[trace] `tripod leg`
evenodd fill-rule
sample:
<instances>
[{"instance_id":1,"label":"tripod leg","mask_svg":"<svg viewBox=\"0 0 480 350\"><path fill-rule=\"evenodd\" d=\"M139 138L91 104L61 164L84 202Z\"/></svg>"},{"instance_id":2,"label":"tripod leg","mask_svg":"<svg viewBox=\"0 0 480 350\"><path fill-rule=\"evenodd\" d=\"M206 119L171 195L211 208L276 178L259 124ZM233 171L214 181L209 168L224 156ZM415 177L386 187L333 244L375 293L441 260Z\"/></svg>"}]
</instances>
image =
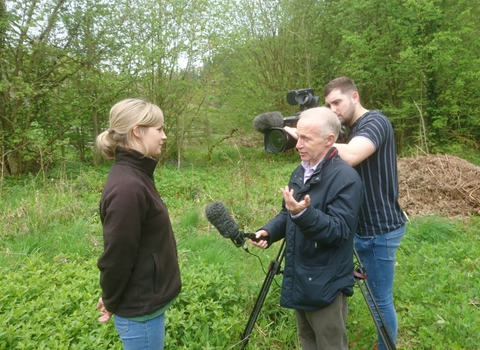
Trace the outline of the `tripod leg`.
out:
<instances>
[{"instance_id":1,"label":"tripod leg","mask_svg":"<svg viewBox=\"0 0 480 350\"><path fill-rule=\"evenodd\" d=\"M354 254L357 262L358 268L354 272L354 277L357 284L365 300L375 324L376 328L382 339L384 343L387 350L393 350L397 348L390 333L387 328L382 315L377 304L366 279L367 275L366 274L363 266L357 254L356 250L354 250Z\"/></svg>"},{"instance_id":2,"label":"tripod leg","mask_svg":"<svg viewBox=\"0 0 480 350\"><path fill-rule=\"evenodd\" d=\"M285 240L283 241L277 256L276 260L272 260L269 266L269 270L263 284L256 301L253 309L251 313L245 329L241 337L242 345L242 349L244 349L248 343L250 335L254 327L256 321L268 292L275 275L279 274L281 263L284 257Z\"/></svg>"}]
</instances>

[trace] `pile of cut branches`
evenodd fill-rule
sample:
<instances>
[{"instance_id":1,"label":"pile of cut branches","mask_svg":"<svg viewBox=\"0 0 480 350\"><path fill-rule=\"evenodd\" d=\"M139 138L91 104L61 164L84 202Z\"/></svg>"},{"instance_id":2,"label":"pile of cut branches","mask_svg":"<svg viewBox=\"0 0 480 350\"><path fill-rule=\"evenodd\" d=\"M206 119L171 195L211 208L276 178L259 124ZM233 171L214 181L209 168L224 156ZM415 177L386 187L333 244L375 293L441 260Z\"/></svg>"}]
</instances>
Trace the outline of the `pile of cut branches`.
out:
<instances>
[{"instance_id":1,"label":"pile of cut branches","mask_svg":"<svg viewBox=\"0 0 480 350\"><path fill-rule=\"evenodd\" d=\"M398 159L398 171L400 196L399 200L402 208L409 216L440 215L450 217L466 217L472 215L480 215L480 168L459 157L448 155L428 155Z\"/></svg>"}]
</instances>

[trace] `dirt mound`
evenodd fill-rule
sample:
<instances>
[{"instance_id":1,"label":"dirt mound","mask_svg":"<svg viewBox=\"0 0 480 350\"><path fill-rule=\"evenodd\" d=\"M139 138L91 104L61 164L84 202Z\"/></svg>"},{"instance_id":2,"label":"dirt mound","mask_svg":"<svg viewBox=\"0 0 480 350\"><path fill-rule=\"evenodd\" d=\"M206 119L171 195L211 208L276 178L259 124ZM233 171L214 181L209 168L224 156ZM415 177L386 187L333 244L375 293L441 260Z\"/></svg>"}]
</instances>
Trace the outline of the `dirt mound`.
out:
<instances>
[{"instance_id":1,"label":"dirt mound","mask_svg":"<svg viewBox=\"0 0 480 350\"><path fill-rule=\"evenodd\" d=\"M399 188L400 192L399 201L402 208L409 216L423 216L436 214L448 217L465 217L471 215L480 215L480 168L459 157L448 155L430 155L398 159L398 166Z\"/></svg>"}]
</instances>

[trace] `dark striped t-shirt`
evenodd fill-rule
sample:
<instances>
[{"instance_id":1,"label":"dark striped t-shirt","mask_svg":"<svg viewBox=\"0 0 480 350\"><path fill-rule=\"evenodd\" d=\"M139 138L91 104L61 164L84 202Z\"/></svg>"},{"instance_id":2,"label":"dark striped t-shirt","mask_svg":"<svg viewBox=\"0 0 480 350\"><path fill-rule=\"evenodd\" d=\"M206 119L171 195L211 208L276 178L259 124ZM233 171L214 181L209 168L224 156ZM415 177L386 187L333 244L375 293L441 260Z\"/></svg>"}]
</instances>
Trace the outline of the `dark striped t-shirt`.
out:
<instances>
[{"instance_id":1,"label":"dark striped t-shirt","mask_svg":"<svg viewBox=\"0 0 480 350\"><path fill-rule=\"evenodd\" d=\"M388 233L402 226L406 220L398 202L398 180L395 142L393 128L389 120L378 109L367 112L354 123L350 130L348 141L356 137L365 137L376 147L374 153L355 167L365 185L365 198L361 211L359 225L357 231L359 235L378 235Z\"/></svg>"}]
</instances>

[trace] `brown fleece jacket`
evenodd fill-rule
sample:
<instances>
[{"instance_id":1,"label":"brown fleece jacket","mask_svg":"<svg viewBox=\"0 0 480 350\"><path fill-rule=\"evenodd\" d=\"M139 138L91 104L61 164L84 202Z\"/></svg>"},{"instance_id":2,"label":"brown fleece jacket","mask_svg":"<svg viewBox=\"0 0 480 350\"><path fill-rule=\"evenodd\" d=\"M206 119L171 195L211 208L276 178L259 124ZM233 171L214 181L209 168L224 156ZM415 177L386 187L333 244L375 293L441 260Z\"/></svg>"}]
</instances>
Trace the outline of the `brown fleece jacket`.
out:
<instances>
[{"instance_id":1,"label":"brown fleece jacket","mask_svg":"<svg viewBox=\"0 0 480 350\"><path fill-rule=\"evenodd\" d=\"M102 288L102 299L107 310L122 317L133 317L147 315L159 309L177 296L181 290L181 283L176 244L167 208L158 193L154 184L153 173L158 161L148 157L142 158L141 154L135 151L127 151L117 148L116 161L110 170L100 202L100 217L103 225L104 251L98 260L97 266L100 270L100 284Z\"/></svg>"}]
</instances>

